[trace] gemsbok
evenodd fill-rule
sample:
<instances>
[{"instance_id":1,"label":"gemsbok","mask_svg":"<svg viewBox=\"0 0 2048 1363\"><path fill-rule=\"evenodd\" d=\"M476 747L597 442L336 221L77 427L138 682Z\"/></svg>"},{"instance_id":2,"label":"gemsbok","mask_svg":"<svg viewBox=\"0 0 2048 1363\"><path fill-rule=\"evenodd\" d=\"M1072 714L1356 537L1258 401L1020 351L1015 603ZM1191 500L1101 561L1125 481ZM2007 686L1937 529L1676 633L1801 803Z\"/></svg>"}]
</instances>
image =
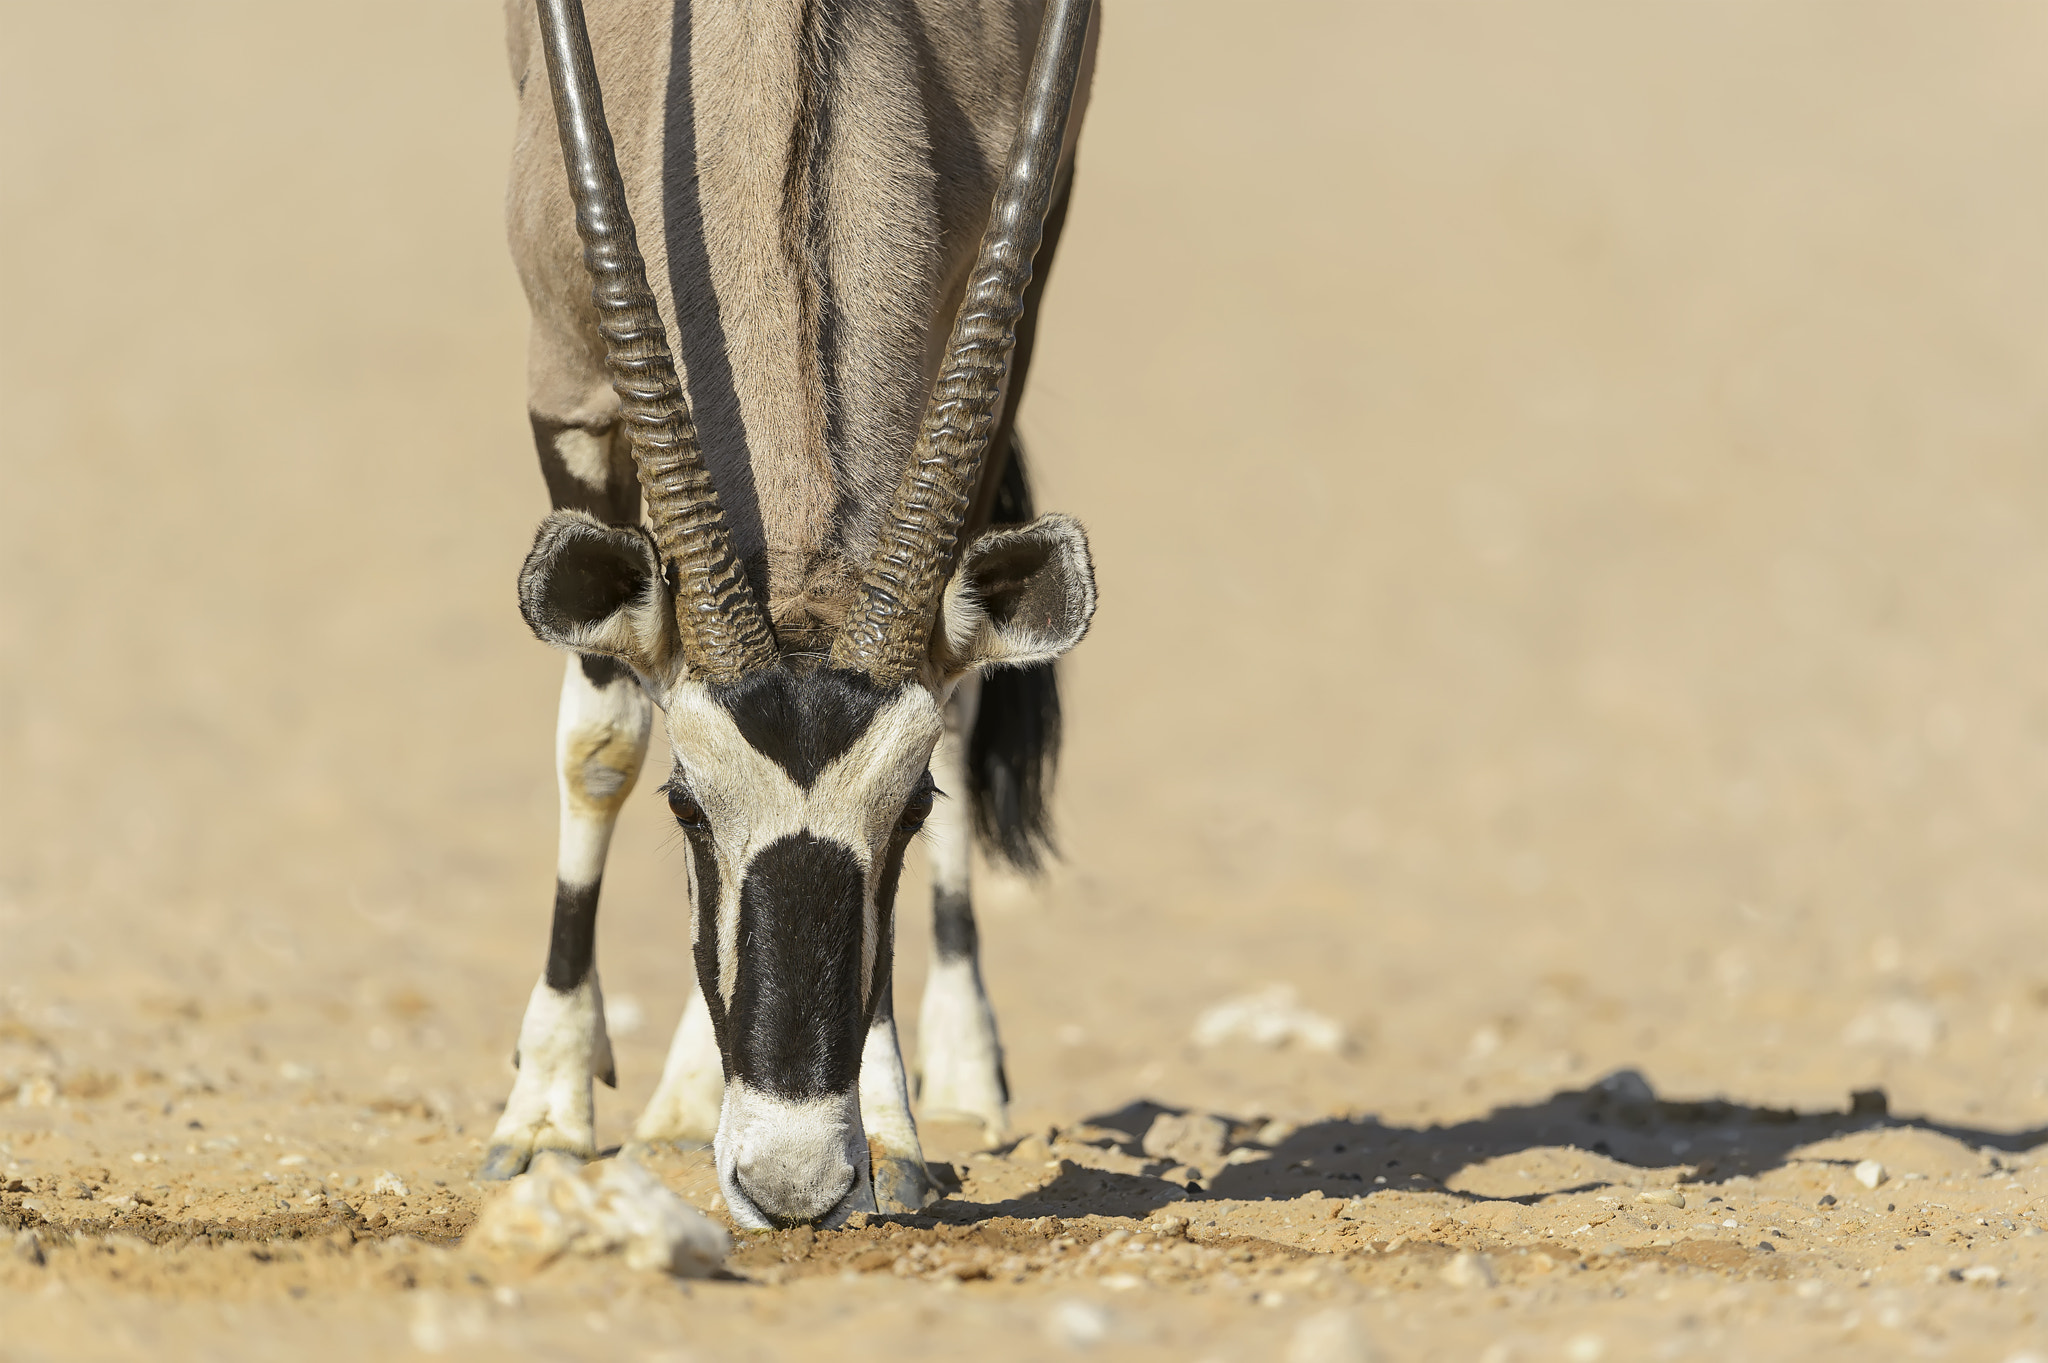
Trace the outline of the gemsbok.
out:
<instances>
[{"instance_id":1,"label":"gemsbok","mask_svg":"<svg viewBox=\"0 0 2048 1363\"><path fill-rule=\"evenodd\" d=\"M1008 1094L967 888L973 835L1023 865L1044 846L1044 792L1059 728L1051 664L1086 633L1097 600L1086 538L1072 518L1032 515L1013 429L1045 270L1063 218L1093 54L1092 0L598 0L590 31L579 0L510 0L510 57L521 97L508 207L513 253L531 308L529 412L552 505L518 579L521 611L537 637L568 652L556 737L561 822L551 946L519 1029L516 1078L482 1171L510 1178L543 1149L594 1155L593 1077L615 1080L593 947L599 887L616 816L637 779L659 705L673 764L662 788L685 847L696 982L636 1140L712 1141L723 1198L740 1225L839 1224L856 1211L914 1210L933 1199L893 1020L894 899L907 844L927 829L935 890L935 958L921 1013L921 1103L1002 1127Z\"/></svg>"}]
</instances>

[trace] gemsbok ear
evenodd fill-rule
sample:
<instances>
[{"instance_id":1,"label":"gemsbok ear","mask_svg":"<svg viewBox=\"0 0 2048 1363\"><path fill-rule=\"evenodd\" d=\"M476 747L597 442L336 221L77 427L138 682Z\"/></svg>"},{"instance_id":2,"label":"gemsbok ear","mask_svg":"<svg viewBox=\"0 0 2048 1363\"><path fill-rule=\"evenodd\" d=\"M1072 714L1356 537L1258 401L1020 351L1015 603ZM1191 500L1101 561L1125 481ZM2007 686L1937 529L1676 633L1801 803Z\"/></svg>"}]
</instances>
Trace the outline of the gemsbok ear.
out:
<instances>
[{"instance_id":1,"label":"gemsbok ear","mask_svg":"<svg viewBox=\"0 0 2048 1363\"><path fill-rule=\"evenodd\" d=\"M608 526L580 511L556 511L542 523L518 579L521 613L537 637L555 647L620 659L647 681L661 687L672 681L680 660L672 596L651 537L639 527Z\"/></svg>"},{"instance_id":2,"label":"gemsbok ear","mask_svg":"<svg viewBox=\"0 0 2048 1363\"><path fill-rule=\"evenodd\" d=\"M947 589L931 647L933 665L948 680L982 666L1045 663L1065 653L1085 636L1098 601L1085 532L1074 518L1050 513L1026 525L988 530L967 548Z\"/></svg>"}]
</instances>

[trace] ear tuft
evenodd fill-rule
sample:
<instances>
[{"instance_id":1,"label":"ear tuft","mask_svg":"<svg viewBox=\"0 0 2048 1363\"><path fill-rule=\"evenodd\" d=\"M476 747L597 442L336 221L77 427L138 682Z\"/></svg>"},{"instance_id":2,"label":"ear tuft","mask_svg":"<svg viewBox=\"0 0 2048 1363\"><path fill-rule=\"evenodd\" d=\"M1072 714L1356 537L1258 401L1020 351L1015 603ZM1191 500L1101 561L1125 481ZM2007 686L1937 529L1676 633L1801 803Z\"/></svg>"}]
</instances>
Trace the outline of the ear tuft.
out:
<instances>
[{"instance_id":1,"label":"ear tuft","mask_svg":"<svg viewBox=\"0 0 2048 1363\"><path fill-rule=\"evenodd\" d=\"M942 675L956 676L982 666L1045 663L1067 652L1085 635L1097 606L1096 587L1085 533L1076 519L1051 513L1023 526L991 529L967 548L947 591L938 627L933 634L933 660Z\"/></svg>"},{"instance_id":2,"label":"ear tuft","mask_svg":"<svg viewBox=\"0 0 2048 1363\"><path fill-rule=\"evenodd\" d=\"M640 527L608 526L581 511L557 511L542 522L518 580L521 613L537 637L555 647L621 659L649 680L665 680L677 651L671 597L653 540Z\"/></svg>"}]
</instances>

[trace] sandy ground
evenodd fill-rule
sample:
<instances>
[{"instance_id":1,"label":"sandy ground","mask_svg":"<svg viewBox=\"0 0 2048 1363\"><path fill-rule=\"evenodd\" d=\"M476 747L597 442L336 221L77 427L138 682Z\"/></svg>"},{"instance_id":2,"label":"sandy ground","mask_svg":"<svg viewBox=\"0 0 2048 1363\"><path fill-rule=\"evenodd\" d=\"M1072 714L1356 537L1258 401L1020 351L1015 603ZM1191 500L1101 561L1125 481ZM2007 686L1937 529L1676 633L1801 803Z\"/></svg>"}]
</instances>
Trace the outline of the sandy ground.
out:
<instances>
[{"instance_id":1,"label":"sandy ground","mask_svg":"<svg viewBox=\"0 0 2048 1363\"><path fill-rule=\"evenodd\" d=\"M6 411L0 577L0 1358L456 1356L663 1360L1095 1356L1235 1361L2020 1358L2048 1357L2048 838L2048 80L2048 9L2029 3L1117 3L1081 172L1026 411L1045 505L1080 514L1094 535L1104 609L1070 667L1063 865L1042 885L984 882L982 938L1018 1101L1010 1134L927 1128L962 1189L928 1216L832 1234L746 1237L725 1280L680 1285L600 1261L523 1270L459 1245L487 1190L470 1181L544 947L554 832L550 734L560 664L518 622L512 578L544 500L521 413L523 323L497 210L511 106L488 0L0 5L0 339ZM613 850L600 943L621 1087L600 1092L600 1139L619 1142L652 1086L687 980L678 854L643 790ZM1278 983L1344 1032L1334 1049L1193 1040L1205 1008ZM1207 1146L1144 1149L1161 1113L1220 1114ZM678 1192L712 1205L702 1154L645 1152ZM906 930L900 996L913 1043L925 941Z\"/></svg>"}]
</instances>

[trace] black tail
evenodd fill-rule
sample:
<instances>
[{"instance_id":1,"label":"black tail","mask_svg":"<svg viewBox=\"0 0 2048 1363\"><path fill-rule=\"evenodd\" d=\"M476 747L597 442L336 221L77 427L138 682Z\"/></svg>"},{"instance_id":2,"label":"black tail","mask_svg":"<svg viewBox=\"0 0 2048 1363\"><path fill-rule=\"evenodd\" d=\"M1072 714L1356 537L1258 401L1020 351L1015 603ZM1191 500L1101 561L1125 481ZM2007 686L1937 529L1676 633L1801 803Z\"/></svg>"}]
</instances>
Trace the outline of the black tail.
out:
<instances>
[{"instance_id":1,"label":"black tail","mask_svg":"<svg viewBox=\"0 0 2048 1363\"><path fill-rule=\"evenodd\" d=\"M1049 801L1058 758L1061 730L1061 711L1055 663L992 669L983 676L979 708L969 747L970 794L976 830L985 848L1027 874L1039 872L1045 857L1056 852L1050 829ZM1035 518L1020 445L1013 429L1006 467L994 501L991 524L1025 524Z\"/></svg>"}]
</instances>

